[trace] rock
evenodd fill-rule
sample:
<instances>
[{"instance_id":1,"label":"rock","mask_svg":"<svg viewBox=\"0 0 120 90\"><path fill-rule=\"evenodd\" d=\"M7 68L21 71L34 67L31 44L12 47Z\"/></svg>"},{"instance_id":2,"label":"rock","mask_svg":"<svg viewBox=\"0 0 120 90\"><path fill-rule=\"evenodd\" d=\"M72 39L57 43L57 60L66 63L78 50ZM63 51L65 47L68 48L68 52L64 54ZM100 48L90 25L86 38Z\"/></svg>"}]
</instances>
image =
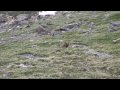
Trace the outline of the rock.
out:
<instances>
[{"instance_id":1,"label":"rock","mask_svg":"<svg viewBox=\"0 0 120 90\"><path fill-rule=\"evenodd\" d=\"M113 25L111 26L120 26L120 21L118 21L110 23Z\"/></svg>"},{"instance_id":2,"label":"rock","mask_svg":"<svg viewBox=\"0 0 120 90\"><path fill-rule=\"evenodd\" d=\"M34 57L34 55L33 54L29 54L25 53L27 54L18 55L23 58L33 59Z\"/></svg>"},{"instance_id":3,"label":"rock","mask_svg":"<svg viewBox=\"0 0 120 90\"><path fill-rule=\"evenodd\" d=\"M29 20L28 19L30 18L28 14L21 14L17 16L16 17L17 21Z\"/></svg>"},{"instance_id":4,"label":"rock","mask_svg":"<svg viewBox=\"0 0 120 90\"><path fill-rule=\"evenodd\" d=\"M29 21L27 20L23 20L25 21L22 21L18 24L23 25L28 25L29 23Z\"/></svg>"},{"instance_id":5,"label":"rock","mask_svg":"<svg viewBox=\"0 0 120 90\"><path fill-rule=\"evenodd\" d=\"M23 65L25 64L20 64L19 67L23 68L27 68L29 66Z\"/></svg>"},{"instance_id":6,"label":"rock","mask_svg":"<svg viewBox=\"0 0 120 90\"><path fill-rule=\"evenodd\" d=\"M3 23L5 23L7 20L6 16L4 14L0 14L0 24Z\"/></svg>"},{"instance_id":7,"label":"rock","mask_svg":"<svg viewBox=\"0 0 120 90\"><path fill-rule=\"evenodd\" d=\"M60 31L53 31L49 34L52 36L61 35L63 33Z\"/></svg>"},{"instance_id":8,"label":"rock","mask_svg":"<svg viewBox=\"0 0 120 90\"><path fill-rule=\"evenodd\" d=\"M46 25L41 25L42 27L48 29L48 26Z\"/></svg>"},{"instance_id":9,"label":"rock","mask_svg":"<svg viewBox=\"0 0 120 90\"><path fill-rule=\"evenodd\" d=\"M79 28L81 24L81 22L77 23L68 24L55 30L53 30L55 31L50 34L54 36L55 35L60 35L62 33L69 31L73 31L73 29Z\"/></svg>"},{"instance_id":10,"label":"rock","mask_svg":"<svg viewBox=\"0 0 120 90\"><path fill-rule=\"evenodd\" d=\"M80 34L88 33L88 34L92 31L90 30L80 30Z\"/></svg>"},{"instance_id":11,"label":"rock","mask_svg":"<svg viewBox=\"0 0 120 90\"><path fill-rule=\"evenodd\" d=\"M118 31L116 30L111 27L109 27L108 30L108 32L113 32Z\"/></svg>"},{"instance_id":12,"label":"rock","mask_svg":"<svg viewBox=\"0 0 120 90\"><path fill-rule=\"evenodd\" d=\"M63 27L63 29L68 29L79 28L81 24L81 22L77 23L75 23L69 24Z\"/></svg>"},{"instance_id":13,"label":"rock","mask_svg":"<svg viewBox=\"0 0 120 90\"><path fill-rule=\"evenodd\" d=\"M38 23L38 22L40 18L40 16L36 15L32 15L34 16L31 16L30 20L29 18L30 22L31 23Z\"/></svg>"},{"instance_id":14,"label":"rock","mask_svg":"<svg viewBox=\"0 0 120 90\"><path fill-rule=\"evenodd\" d=\"M96 24L94 22L90 22L88 25L91 30L97 29L96 28Z\"/></svg>"},{"instance_id":15,"label":"rock","mask_svg":"<svg viewBox=\"0 0 120 90\"><path fill-rule=\"evenodd\" d=\"M6 79L11 77L11 73L7 72L8 73L4 73L3 75L4 79L5 77Z\"/></svg>"},{"instance_id":16,"label":"rock","mask_svg":"<svg viewBox=\"0 0 120 90\"><path fill-rule=\"evenodd\" d=\"M72 45L72 48L82 48L86 46L83 45Z\"/></svg>"},{"instance_id":17,"label":"rock","mask_svg":"<svg viewBox=\"0 0 120 90\"><path fill-rule=\"evenodd\" d=\"M15 30L18 25L18 21L14 20L16 19L11 16L7 16L7 21L6 22L1 24L0 27L0 33L2 31L6 32L7 30L8 32L12 30Z\"/></svg>"},{"instance_id":18,"label":"rock","mask_svg":"<svg viewBox=\"0 0 120 90\"><path fill-rule=\"evenodd\" d=\"M18 57L27 59L34 60L38 60L42 57L40 57L31 53L26 53L18 55Z\"/></svg>"},{"instance_id":19,"label":"rock","mask_svg":"<svg viewBox=\"0 0 120 90\"><path fill-rule=\"evenodd\" d=\"M120 27L120 21L115 21L117 22L111 22L108 28L109 33L110 32L113 32L117 31Z\"/></svg>"},{"instance_id":20,"label":"rock","mask_svg":"<svg viewBox=\"0 0 120 90\"><path fill-rule=\"evenodd\" d=\"M114 45L115 44L117 43L120 42L120 38L119 38L115 40L113 40Z\"/></svg>"},{"instance_id":21,"label":"rock","mask_svg":"<svg viewBox=\"0 0 120 90\"><path fill-rule=\"evenodd\" d=\"M96 51L93 49L88 49L87 51L83 51L87 54L94 55L98 58L103 59L112 58L112 56L108 54L103 52L104 53Z\"/></svg>"},{"instance_id":22,"label":"rock","mask_svg":"<svg viewBox=\"0 0 120 90\"><path fill-rule=\"evenodd\" d=\"M39 46L35 45L30 46L33 48L37 48Z\"/></svg>"},{"instance_id":23,"label":"rock","mask_svg":"<svg viewBox=\"0 0 120 90\"><path fill-rule=\"evenodd\" d=\"M38 34L42 35L46 35L50 34L50 31L47 30L41 26L37 28L36 31Z\"/></svg>"}]
</instances>

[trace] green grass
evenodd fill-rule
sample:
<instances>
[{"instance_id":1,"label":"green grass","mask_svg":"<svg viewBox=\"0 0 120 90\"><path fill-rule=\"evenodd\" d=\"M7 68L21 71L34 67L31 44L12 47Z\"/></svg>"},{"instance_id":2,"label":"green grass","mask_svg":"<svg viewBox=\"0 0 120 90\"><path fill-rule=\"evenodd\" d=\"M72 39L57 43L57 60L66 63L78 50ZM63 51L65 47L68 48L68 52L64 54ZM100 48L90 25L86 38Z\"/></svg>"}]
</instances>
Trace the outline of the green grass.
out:
<instances>
[{"instance_id":1,"label":"green grass","mask_svg":"<svg viewBox=\"0 0 120 90\"><path fill-rule=\"evenodd\" d=\"M116 13L112 15L107 19L110 20L115 21L119 21L120 19L120 13Z\"/></svg>"},{"instance_id":2,"label":"green grass","mask_svg":"<svg viewBox=\"0 0 120 90\"><path fill-rule=\"evenodd\" d=\"M119 38L120 33L119 30L115 32L111 33L108 33L107 30L108 23L104 24L103 23L100 19L95 19L93 20L97 25L97 29L99 30L98 32L94 32L88 35L84 35L79 32L80 30L89 28L87 26L83 26L81 27L77 30L73 32L67 32L61 35L55 36L51 36L47 35L43 36L39 36L28 39L15 41L10 41L6 44L0 45L0 68L4 70L0 72L0 78L4 78L3 76L4 72L9 72L11 73L11 77L9 77L14 79L19 78L23 79L28 78L36 78L40 79L44 78L49 79L47 78L64 79L90 79L101 78L99 79L105 78L103 79L110 78L120 78L120 74L119 76L120 70L120 60L119 62L120 54L120 43L112 44L112 40ZM66 22L70 22L74 20L76 21L81 18L86 20L87 21L92 20L90 19L88 17L90 12L86 12L87 15L85 15L82 17L77 14L71 14L73 15L73 19L69 20L62 16L61 17L57 17L52 20L50 18L50 22L54 24L49 27L54 30L57 26L61 26L65 24ZM73 47L73 45L84 45L88 47L97 51L103 52L111 54L114 58L103 59L99 59L94 56L95 55L88 55L84 53L84 49L85 51L87 49L77 47ZM21 31L17 30L12 34L17 34L19 35L29 33L34 34L35 29L40 25L38 24L33 24L30 29L22 29ZM34 60L27 58L22 58L17 55L22 55L27 54L32 54L32 55L41 57L42 58L38 60ZM1 34L0 33L0 38L3 38L10 37L12 32ZM21 67L20 68L19 64L27 63L28 67L27 68ZM69 43L69 47L65 48L61 47L65 42ZM99 15L100 11L98 14ZM44 22L45 23L48 21Z\"/></svg>"}]
</instances>

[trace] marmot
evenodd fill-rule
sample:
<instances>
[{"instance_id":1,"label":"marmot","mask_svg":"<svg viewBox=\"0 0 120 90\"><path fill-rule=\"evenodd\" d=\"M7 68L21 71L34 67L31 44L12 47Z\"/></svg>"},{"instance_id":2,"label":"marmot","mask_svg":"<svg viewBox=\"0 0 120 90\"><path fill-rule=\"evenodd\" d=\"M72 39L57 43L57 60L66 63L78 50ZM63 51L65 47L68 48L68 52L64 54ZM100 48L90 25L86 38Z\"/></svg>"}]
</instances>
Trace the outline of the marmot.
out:
<instances>
[{"instance_id":1,"label":"marmot","mask_svg":"<svg viewBox=\"0 0 120 90\"><path fill-rule=\"evenodd\" d=\"M62 48L66 48L69 47L69 43L68 42L64 42L62 46Z\"/></svg>"}]
</instances>

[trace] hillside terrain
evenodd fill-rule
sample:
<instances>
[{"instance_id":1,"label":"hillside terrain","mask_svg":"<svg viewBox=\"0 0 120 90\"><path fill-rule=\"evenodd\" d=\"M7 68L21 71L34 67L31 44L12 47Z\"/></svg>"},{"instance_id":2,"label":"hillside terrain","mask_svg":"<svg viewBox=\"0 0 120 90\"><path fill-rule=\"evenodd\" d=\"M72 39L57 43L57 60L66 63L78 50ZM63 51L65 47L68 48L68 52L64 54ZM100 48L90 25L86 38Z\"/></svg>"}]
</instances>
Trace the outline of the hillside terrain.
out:
<instances>
[{"instance_id":1,"label":"hillside terrain","mask_svg":"<svg viewBox=\"0 0 120 90\"><path fill-rule=\"evenodd\" d=\"M36 11L31 12L13 11L6 12L8 11L1 12L0 13L0 79L119 79L120 77L120 11L57 11L56 15L38 16Z\"/></svg>"}]
</instances>

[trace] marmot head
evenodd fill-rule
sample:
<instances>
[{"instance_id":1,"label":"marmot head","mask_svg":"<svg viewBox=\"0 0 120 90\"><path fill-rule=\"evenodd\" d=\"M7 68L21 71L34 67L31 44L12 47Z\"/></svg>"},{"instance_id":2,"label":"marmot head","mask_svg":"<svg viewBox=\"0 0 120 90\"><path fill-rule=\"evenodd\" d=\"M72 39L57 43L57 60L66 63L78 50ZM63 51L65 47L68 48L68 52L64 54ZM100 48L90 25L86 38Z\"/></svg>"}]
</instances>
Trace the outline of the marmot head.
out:
<instances>
[{"instance_id":1,"label":"marmot head","mask_svg":"<svg viewBox=\"0 0 120 90\"><path fill-rule=\"evenodd\" d=\"M63 42L62 48L68 48L69 47L69 43L67 42Z\"/></svg>"}]
</instances>

